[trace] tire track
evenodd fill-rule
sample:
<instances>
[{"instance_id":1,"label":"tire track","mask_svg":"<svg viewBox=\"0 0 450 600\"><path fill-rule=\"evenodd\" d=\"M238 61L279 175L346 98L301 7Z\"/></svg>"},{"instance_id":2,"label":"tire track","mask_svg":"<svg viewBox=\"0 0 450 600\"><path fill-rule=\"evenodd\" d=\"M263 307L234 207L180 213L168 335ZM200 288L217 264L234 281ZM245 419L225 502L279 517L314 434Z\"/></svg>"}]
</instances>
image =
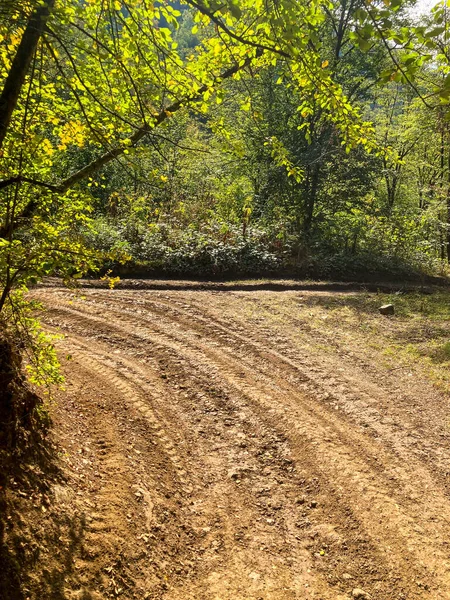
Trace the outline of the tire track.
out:
<instances>
[{"instance_id":1,"label":"tire track","mask_svg":"<svg viewBox=\"0 0 450 600\"><path fill-rule=\"evenodd\" d=\"M376 591L379 598L401 598L402 590L409 590L407 597L449 598L450 592L446 553L439 547L441 541L448 538L448 500L435 489L427 472L418 464L400 465L397 457L366 436L352 430L340 415L332 415L316 402L304 397L297 389L299 365L267 348L253 347L253 356L242 357L235 346L213 345L206 339L199 340L193 337L188 323L183 324L183 331L174 331L169 312L157 312L159 323L152 317L136 315L129 319L124 310L116 311L107 306L100 307L110 315L91 315L89 306L79 310L67 307L64 303L54 303L54 314L73 324L87 337L104 335L102 342L117 344L127 349L127 340L133 340L133 351L138 349L142 356L148 356L148 345L153 344L155 353L169 351L182 358L207 381L213 373L220 387L227 390L228 402L235 406L233 413L243 409L243 419L248 419L252 410L262 422L276 423L279 430L288 433L288 448L298 464L306 464L309 471L320 476L325 496L335 496L329 504L342 504L341 509L334 514L332 507L323 502L330 515L341 520L339 526L349 526L348 520L342 519L342 511L351 507L360 548L364 548L364 535L369 539L366 555L372 555L379 567L373 579L385 577L390 587L388 592L385 583ZM411 487L426 489L437 493L424 514L421 506L407 501L404 492ZM415 580L426 578L430 589L417 591ZM267 357L277 363L277 369L266 370ZM240 340L248 352L249 343L242 340L242 336L230 335L229 339ZM399 577L399 573L409 573L414 578L411 583ZM424 533L414 530L414 520L420 521ZM417 479L412 487L410 479L414 472ZM401 579L401 585L395 584L395 579ZM125 384L124 393L130 393ZM400 492L394 489L400 484Z\"/></svg>"},{"instance_id":2,"label":"tire track","mask_svg":"<svg viewBox=\"0 0 450 600\"><path fill-rule=\"evenodd\" d=\"M109 359L94 351L91 344L85 345L81 351L76 347L81 345L76 337L71 337L70 344L70 348L75 347L74 355L83 362L84 367L104 378L110 385L119 390L120 394L140 410L143 410L140 404L141 400L136 400L136 394L134 382L136 377L124 372L117 364L112 366ZM232 523L228 528L232 530L227 536L227 527L221 526L221 536L225 538L229 538L228 543L224 545L230 548L224 547L221 553L221 563L225 562L231 572L242 570L243 565L241 564L235 566L228 564L236 561L236 557L239 553L236 549L236 536L239 532L239 527ZM238 522L243 520L242 516L246 511L246 499L237 500L241 494L241 490L233 484L228 494L233 496L238 505L242 514L237 519ZM246 564L251 563L258 566L259 561L258 552L253 548L251 552L247 549L242 549L243 559ZM278 570L277 581L284 580L287 591L291 586L289 582L292 578L292 573L281 574L285 568L282 562L278 566ZM301 548L290 550L293 557L299 554L303 568L307 562L308 557ZM319 586L324 588L322 592L324 598L330 597L326 592L326 587L316 576L315 581L310 584L312 589ZM133 385L124 385L124 382L119 380L118 375L114 375L109 372L110 368L114 368L115 372L128 379L133 381ZM229 512L229 506L221 506L219 512L214 505L214 513L221 512L230 520L230 514L226 515L226 508ZM260 544L270 531L270 527L266 526L269 531L261 532L257 541ZM219 492L222 497L227 492L221 482ZM197 589L193 594L192 598L201 598ZM307 582L310 577L307 573L303 573L303 580ZM129 363L122 358L119 360L129 369ZM250 524L253 520L255 515L251 515L246 519ZM148 377L141 372L140 375L140 381L144 380ZM229 588L233 598L237 591ZM214 475L221 477L224 475L220 471ZM183 584L183 590L186 591L186 580ZM134 365L132 368L135 375L137 370ZM211 489L206 494L211 496ZM209 587L209 584L204 583L204 587ZM102 363L100 365L96 364L97 360ZM224 523L226 526L226 519L224 518ZM103 366L105 361L107 367ZM200 504L202 500L197 499ZM94 360L92 354L96 357ZM191 480L192 478L192 469L191 471ZM271 559L277 561L277 558ZM163 444L167 447L167 443ZM143 385L140 382L139 386ZM243 528L248 529L248 526Z\"/></svg>"},{"instance_id":3,"label":"tire track","mask_svg":"<svg viewBox=\"0 0 450 600\"><path fill-rule=\"evenodd\" d=\"M148 400L154 392L142 382L137 386L134 379L109 360L102 359L101 355L94 354L86 345L82 346L78 340L77 345L72 341L71 351L82 363L88 367L89 371L108 381L109 385L114 387L118 390L129 406L133 408L144 417L148 425L161 447L162 451L166 454L174 469L174 474L179 485L185 494L189 494L193 491L186 478L186 470L182 462L178 457L178 453L162 425L163 421L161 414L156 415Z\"/></svg>"}]
</instances>

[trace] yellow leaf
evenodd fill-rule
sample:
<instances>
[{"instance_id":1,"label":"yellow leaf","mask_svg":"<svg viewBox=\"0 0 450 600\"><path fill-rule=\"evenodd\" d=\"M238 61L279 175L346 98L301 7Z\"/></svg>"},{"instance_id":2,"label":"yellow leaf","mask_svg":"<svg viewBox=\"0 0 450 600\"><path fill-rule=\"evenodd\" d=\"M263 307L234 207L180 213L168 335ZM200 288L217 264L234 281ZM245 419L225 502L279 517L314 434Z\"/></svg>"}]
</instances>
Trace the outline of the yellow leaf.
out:
<instances>
[{"instance_id":1,"label":"yellow leaf","mask_svg":"<svg viewBox=\"0 0 450 600\"><path fill-rule=\"evenodd\" d=\"M52 145L50 141L46 138L45 138L42 143L42 149L44 153L50 156L54 153L54 150Z\"/></svg>"}]
</instances>

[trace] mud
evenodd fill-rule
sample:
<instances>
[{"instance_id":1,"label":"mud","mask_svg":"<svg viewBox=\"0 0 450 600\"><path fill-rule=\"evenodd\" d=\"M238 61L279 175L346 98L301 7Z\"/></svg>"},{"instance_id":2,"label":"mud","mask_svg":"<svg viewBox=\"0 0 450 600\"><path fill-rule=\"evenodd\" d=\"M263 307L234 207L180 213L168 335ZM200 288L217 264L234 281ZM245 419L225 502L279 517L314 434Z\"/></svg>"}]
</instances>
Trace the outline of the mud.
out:
<instances>
[{"instance_id":1,"label":"mud","mask_svg":"<svg viewBox=\"0 0 450 600\"><path fill-rule=\"evenodd\" d=\"M450 598L449 399L422 376L381 366L361 337L322 331L308 322L308 301L321 292L290 289L198 289L173 285L160 289L83 290L75 294L63 289L40 289L33 294L48 306L42 317L48 331L64 334L58 344L67 378L67 390L60 393L54 419L68 474L68 484L56 492L82 516L82 532L70 558L73 567L67 570L58 598L99 600L106 598L185 600L273 600L304 599L343 600L355 597L389 600Z\"/></svg>"}]
</instances>

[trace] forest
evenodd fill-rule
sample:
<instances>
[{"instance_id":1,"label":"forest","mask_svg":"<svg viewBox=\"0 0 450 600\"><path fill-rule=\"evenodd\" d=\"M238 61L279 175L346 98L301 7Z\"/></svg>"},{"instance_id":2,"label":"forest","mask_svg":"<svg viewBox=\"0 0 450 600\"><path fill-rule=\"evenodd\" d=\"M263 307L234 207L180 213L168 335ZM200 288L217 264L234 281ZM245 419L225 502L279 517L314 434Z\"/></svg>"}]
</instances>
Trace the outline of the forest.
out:
<instances>
[{"instance_id":1,"label":"forest","mask_svg":"<svg viewBox=\"0 0 450 600\"><path fill-rule=\"evenodd\" d=\"M266 2L187 3L131 1L42 2L3 0L1 9L0 190L0 278L2 286L0 309L20 290L53 273L66 279L96 272L210 276L290 273L294 275L347 278L373 275L383 278L407 277L419 273L446 274L450 251L450 146L448 110L450 87L446 6L440 4L424 17L409 3L350 0L334 3Z\"/></svg>"}]
</instances>

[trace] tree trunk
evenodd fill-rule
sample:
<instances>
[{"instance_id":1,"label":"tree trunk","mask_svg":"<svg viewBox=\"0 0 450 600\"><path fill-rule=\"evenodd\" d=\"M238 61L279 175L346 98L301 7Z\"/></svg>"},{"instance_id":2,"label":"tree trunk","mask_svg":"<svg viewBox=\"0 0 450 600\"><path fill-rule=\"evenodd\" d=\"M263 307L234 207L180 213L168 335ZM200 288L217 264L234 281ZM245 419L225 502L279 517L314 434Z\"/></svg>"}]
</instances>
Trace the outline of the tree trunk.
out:
<instances>
[{"instance_id":1,"label":"tree trunk","mask_svg":"<svg viewBox=\"0 0 450 600\"><path fill-rule=\"evenodd\" d=\"M313 169L310 178L310 182L307 187L307 191L305 201L304 232L307 236L310 232L313 220L314 211L319 184L320 172L320 166L317 162Z\"/></svg>"},{"instance_id":2,"label":"tree trunk","mask_svg":"<svg viewBox=\"0 0 450 600\"><path fill-rule=\"evenodd\" d=\"M30 17L5 81L4 87L0 97L0 148L1 148L9 127L13 113L16 107L26 76L40 39L44 30L51 11L54 5L55 0L43 0L42 5L40 5Z\"/></svg>"},{"instance_id":3,"label":"tree trunk","mask_svg":"<svg viewBox=\"0 0 450 600\"><path fill-rule=\"evenodd\" d=\"M447 153L447 183L446 206L446 253L446 257L449 264L450 262L450 148Z\"/></svg>"}]
</instances>

